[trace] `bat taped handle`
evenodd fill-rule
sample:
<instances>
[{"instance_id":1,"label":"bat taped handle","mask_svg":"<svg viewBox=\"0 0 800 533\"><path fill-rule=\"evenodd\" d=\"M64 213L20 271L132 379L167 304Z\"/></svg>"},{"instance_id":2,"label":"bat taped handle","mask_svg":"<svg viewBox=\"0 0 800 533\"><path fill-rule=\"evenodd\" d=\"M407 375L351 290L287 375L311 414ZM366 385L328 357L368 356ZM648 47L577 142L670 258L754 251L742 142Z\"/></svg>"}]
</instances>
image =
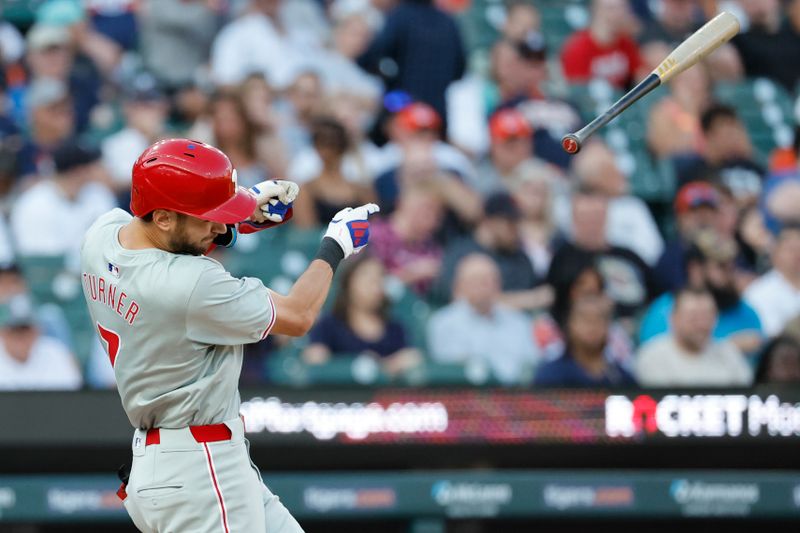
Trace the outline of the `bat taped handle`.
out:
<instances>
[{"instance_id":1,"label":"bat taped handle","mask_svg":"<svg viewBox=\"0 0 800 533\"><path fill-rule=\"evenodd\" d=\"M596 131L608 123L639 99L659 86L661 82L660 78L654 73L652 73L643 80L611 106L602 114L597 117L577 132L565 135L562 139L562 146L566 152L573 154L578 152L585 141Z\"/></svg>"}]
</instances>

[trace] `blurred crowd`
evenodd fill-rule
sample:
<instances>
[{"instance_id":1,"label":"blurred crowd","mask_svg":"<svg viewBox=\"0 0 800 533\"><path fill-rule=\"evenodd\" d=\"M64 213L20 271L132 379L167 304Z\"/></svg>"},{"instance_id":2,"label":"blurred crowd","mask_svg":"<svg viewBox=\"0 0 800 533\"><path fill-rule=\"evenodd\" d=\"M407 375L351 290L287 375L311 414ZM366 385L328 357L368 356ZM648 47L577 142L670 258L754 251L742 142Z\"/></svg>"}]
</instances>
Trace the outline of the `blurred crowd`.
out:
<instances>
[{"instance_id":1,"label":"blurred crowd","mask_svg":"<svg viewBox=\"0 0 800 533\"><path fill-rule=\"evenodd\" d=\"M98 340L87 357L77 357L70 310L35 297L30 260L52 258L73 269L83 233L98 215L116 206L129 208L131 164L147 145L162 138L181 136L214 144L231 158L243 187L277 176L301 183L292 226L311 231L323 227L340 208L373 201L381 206L366 252L342 266L330 308L302 345L293 345L301 364L322 368L341 357L367 357L391 380L425 364L465 368L466 375L524 387L745 387L760 383L800 383L800 135L790 135L767 153L755 148L742 109L716 97L715 87L765 79L781 92L795 96L800 78L800 0L595 0L563 2L506 0L16 0L30 9L30 19L0 20L0 389L113 387L113 375ZM741 20L742 32L702 63L680 75L649 104L642 141L653 168L668 169L670 193L662 199L636 197L637 172L600 133L574 157L561 151L560 138L595 113L571 98L572 90L597 84L622 92L647 75L673 47L721 10L731 11ZM393 314L387 287L396 282L433 310L419 341L406 317ZM251 348L244 378L255 383L270 380L263 362L287 347L287 339L271 339ZM555 50L542 10L571 9L576 28ZM476 33L466 22L478 19L487 26ZM47 279L58 293L67 281ZM261 260L281 260L265 249Z\"/></svg>"}]
</instances>

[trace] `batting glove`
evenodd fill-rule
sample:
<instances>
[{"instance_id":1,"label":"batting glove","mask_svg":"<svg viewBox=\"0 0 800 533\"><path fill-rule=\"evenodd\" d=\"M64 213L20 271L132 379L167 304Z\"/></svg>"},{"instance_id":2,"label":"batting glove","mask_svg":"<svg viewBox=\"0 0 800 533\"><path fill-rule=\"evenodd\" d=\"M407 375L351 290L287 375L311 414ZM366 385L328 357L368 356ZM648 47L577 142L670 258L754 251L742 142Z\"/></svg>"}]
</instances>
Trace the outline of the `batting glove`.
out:
<instances>
[{"instance_id":1,"label":"batting glove","mask_svg":"<svg viewBox=\"0 0 800 533\"><path fill-rule=\"evenodd\" d=\"M280 224L288 220L287 215L292 208L292 204L299 192L299 187L296 183L285 180L268 180L257 184L249 189L256 196L258 208L251 218L251 221L260 224L267 222L271 222L274 224Z\"/></svg>"},{"instance_id":2,"label":"batting glove","mask_svg":"<svg viewBox=\"0 0 800 533\"><path fill-rule=\"evenodd\" d=\"M324 237L330 237L336 241L344 252L344 259L359 252L367 245L369 237L369 216L380 211L379 205L369 203L356 208L346 208L338 212L330 222Z\"/></svg>"}]
</instances>

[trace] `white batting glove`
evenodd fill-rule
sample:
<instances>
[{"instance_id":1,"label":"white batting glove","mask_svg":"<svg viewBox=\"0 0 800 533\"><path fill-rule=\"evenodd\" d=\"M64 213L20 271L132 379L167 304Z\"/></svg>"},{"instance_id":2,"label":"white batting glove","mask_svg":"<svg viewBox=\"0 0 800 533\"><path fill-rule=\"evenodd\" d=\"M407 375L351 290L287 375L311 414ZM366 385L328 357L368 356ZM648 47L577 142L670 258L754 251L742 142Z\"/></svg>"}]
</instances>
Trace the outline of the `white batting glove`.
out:
<instances>
[{"instance_id":1,"label":"white batting glove","mask_svg":"<svg viewBox=\"0 0 800 533\"><path fill-rule=\"evenodd\" d=\"M284 217L299 193L299 185L293 182L285 180L268 180L259 183L249 189L256 196L257 202L257 208L251 218L251 220L258 223L271 222L278 224L284 222Z\"/></svg>"},{"instance_id":2,"label":"white batting glove","mask_svg":"<svg viewBox=\"0 0 800 533\"><path fill-rule=\"evenodd\" d=\"M330 237L336 241L343 250L345 259L350 256L358 253L368 244L369 234L368 216L380 211L380 207L372 202L355 208L346 208L338 212L330 222L324 237Z\"/></svg>"}]
</instances>

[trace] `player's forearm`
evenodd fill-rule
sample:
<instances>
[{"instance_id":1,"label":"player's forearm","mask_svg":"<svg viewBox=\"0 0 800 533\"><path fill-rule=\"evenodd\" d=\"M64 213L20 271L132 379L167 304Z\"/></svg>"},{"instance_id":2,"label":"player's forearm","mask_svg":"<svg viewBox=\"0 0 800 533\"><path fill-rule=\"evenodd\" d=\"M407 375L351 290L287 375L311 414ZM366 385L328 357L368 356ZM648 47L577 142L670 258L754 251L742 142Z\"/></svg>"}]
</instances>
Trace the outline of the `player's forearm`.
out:
<instances>
[{"instance_id":1,"label":"player's forearm","mask_svg":"<svg viewBox=\"0 0 800 533\"><path fill-rule=\"evenodd\" d=\"M298 337L307 334L316 320L328 294L332 281L333 271L329 264L321 260L314 260L292 287L288 295L284 296L273 292L272 296L276 309L276 322L273 328L273 333L283 334Z\"/></svg>"}]
</instances>

